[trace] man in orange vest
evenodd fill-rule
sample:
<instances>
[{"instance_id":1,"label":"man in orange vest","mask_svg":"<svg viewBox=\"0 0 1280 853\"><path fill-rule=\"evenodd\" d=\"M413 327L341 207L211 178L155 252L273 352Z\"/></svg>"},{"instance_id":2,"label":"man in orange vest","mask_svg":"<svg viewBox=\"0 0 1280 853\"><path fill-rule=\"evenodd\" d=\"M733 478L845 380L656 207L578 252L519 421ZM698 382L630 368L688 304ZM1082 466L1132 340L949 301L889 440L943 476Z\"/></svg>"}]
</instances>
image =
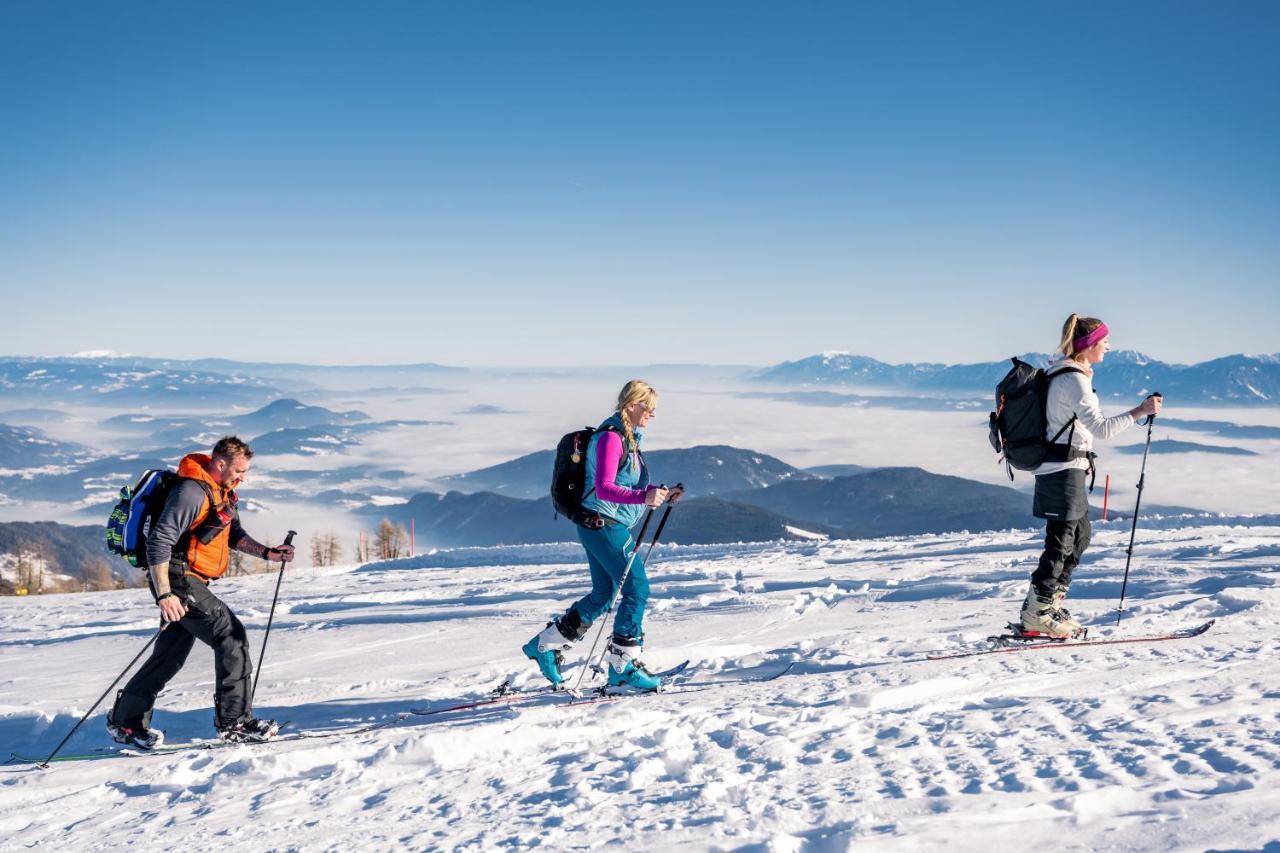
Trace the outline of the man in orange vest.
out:
<instances>
[{"instance_id":1,"label":"man in orange vest","mask_svg":"<svg viewBox=\"0 0 1280 853\"><path fill-rule=\"evenodd\" d=\"M115 741L143 749L153 749L163 741L163 732L149 727L156 696L183 666L197 638L212 648L215 656L215 724L220 737L231 742L261 742L273 737L279 726L273 721L254 718L251 706L252 665L245 627L232 611L209 590L209 583L226 573L231 548L268 561L292 561L295 552L291 545L269 548L251 538L239 524L236 489L248 471L253 450L241 440L231 435L220 439L209 454L191 453L180 461L178 477L146 540L146 557L150 569L149 584L167 628L161 632L149 659L119 693L108 719L108 729Z\"/></svg>"}]
</instances>

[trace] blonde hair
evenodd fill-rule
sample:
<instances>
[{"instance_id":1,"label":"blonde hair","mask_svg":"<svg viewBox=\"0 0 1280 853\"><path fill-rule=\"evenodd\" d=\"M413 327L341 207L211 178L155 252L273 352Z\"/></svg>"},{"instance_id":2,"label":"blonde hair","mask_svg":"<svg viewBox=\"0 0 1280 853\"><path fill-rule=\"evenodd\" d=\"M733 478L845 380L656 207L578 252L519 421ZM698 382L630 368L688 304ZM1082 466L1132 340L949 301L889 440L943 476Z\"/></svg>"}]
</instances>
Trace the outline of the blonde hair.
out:
<instances>
[{"instance_id":1,"label":"blonde hair","mask_svg":"<svg viewBox=\"0 0 1280 853\"><path fill-rule=\"evenodd\" d=\"M638 403L643 404L651 410L655 408L658 398L658 392L645 382L634 378L625 384L618 396L616 410L620 416L624 429L626 439L630 452L636 452L637 446L632 426L625 408Z\"/></svg>"},{"instance_id":2,"label":"blonde hair","mask_svg":"<svg viewBox=\"0 0 1280 853\"><path fill-rule=\"evenodd\" d=\"M1073 358L1076 354L1074 348L1074 340L1089 334L1103 324L1100 319L1089 317L1082 317L1074 313L1069 316L1062 329L1062 337L1058 349L1065 358Z\"/></svg>"}]
</instances>

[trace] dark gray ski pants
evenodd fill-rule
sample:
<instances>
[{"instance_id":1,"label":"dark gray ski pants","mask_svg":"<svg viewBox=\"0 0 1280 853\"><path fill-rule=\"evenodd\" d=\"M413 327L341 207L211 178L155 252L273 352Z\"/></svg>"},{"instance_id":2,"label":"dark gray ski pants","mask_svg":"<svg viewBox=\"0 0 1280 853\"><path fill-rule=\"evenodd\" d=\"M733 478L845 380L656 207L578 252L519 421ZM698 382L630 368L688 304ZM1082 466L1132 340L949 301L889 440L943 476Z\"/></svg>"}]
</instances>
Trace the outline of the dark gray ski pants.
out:
<instances>
[{"instance_id":1,"label":"dark gray ski pants","mask_svg":"<svg viewBox=\"0 0 1280 853\"><path fill-rule=\"evenodd\" d=\"M215 707L217 728L226 728L251 717L250 693L252 682L252 665L245 627L235 614L200 581L171 575L174 591L185 599L188 610L186 616L160 634L149 658L129 681L119 695L110 716L114 724L137 728L148 718L158 695L183 666L197 638L213 649L215 665Z\"/></svg>"},{"instance_id":2,"label":"dark gray ski pants","mask_svg":"<svg viewBox=\"0 0 1280 853\"><path fill-rule=\"evenodd\" d=\"M1070 585L1072 575L1091 539L1091 525L1087 514L1069 521L1048 520L1044 550L1040 558L1038 566L1030 579L1042 593L1051 594L1058 589L1064 590Z\"/></svg>"}]
</instances>

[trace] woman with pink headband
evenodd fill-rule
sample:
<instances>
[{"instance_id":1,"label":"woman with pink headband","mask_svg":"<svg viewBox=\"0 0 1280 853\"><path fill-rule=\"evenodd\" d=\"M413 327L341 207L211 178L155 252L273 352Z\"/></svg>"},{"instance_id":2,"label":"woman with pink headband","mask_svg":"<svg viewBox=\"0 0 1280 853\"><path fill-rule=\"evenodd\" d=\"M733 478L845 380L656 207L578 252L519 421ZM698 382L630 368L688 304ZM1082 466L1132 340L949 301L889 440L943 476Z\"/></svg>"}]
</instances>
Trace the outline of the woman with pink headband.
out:
<instances>
[{"instance_id":1,"label":"woman with pink headband","mask_svg":"<svg viewBox=\"0 0 1280 853\"><path fill-rule=\"evenodd\" d=\"M1021 610L1021 625L1024 633L1035 636L1072 637L1081 633L1081 626L1063 606L1072 575L1091 539L1086 473L1093 472L1093 439L1109 439L1131 427L1141 416L1160 414L1162 398L1151 395L1133 410L1108 418L1102 414L1098 397L1091 387L1092 366L1102 362L1110 347L1108 327L1101 320L1072 314L1064 325L1059 351L1063 357L1046 368L1050 381L1046 404L1047 428L1045 439L1063 447L1064 461L1045 462L1035 470L1034 515L1047 521L1045 549L1032 576L1029 590Z\"/></svg>"}]
</instances>

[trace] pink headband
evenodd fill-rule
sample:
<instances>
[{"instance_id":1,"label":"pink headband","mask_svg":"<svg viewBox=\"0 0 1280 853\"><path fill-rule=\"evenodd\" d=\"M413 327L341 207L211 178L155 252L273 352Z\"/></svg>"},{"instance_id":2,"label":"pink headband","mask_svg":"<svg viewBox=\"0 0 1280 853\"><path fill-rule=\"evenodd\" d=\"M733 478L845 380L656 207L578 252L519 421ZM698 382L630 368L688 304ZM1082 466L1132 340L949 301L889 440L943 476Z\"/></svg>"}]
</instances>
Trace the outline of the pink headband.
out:
<instances>
[{"instance_id":1,"label":"pink headband","mask_svg":"<svg viewBox=\"0 0 1280 853\"><path fill-rule=\"evenodd\" d=\"M1100 322L1098 326L1092 331L1082 336L1073 339L1072 345L1075 352L1079 352L1090 348L1109 335L1109 330L1105 323Z\"/></svg>"}]
</instances>

